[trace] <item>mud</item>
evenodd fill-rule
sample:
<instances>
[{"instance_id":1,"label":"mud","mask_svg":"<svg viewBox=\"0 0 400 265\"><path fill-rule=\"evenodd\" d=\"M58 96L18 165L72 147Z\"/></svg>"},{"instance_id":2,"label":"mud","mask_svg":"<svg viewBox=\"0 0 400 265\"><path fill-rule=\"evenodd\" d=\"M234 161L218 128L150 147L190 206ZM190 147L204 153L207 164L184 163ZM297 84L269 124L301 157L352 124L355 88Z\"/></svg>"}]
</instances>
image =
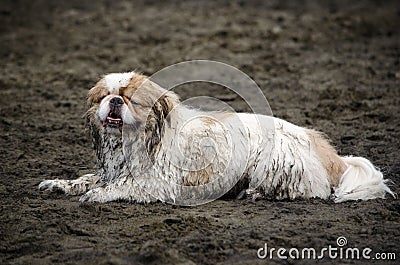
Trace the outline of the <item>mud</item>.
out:
<instances>
[{"instance_id":1,"label":"mud","mask_svg":"<svg viewBox=\"0 0 400 265\"><path fill-rule=\"evenodd\" d=\"M242 70L254 79L266 95L275 115L297 124L325 131L342 155L358 155L368 157L394 182L393 191L400 192L399 132L400 60L400 7L396 1L282 1L200 2L194 1L170 3L117 1L10 1L0 4L0 149L0 206L0 264L277 264L283 262L277 258L263 260L257 259L257 250L266 243L271 247L321 248L336 244L337 237L346 236L349 247L371 248L374 252L395 252L400 260L400 201L393 199L333 204L318 199L289 201L218 200L202 206L182 207L161 204L140 205L121 202L102 204L80 204L77 198L39 192L36 185L45 178L73 178L92 171L96 159L82 118L86 92L102 74L135 69L150 74L171 64L191 59L210 59L225 62ZM235 96L227 96L222 88L203 85L201 90L189 85L177 91L184 98L200 95L215 96L227 101L238 111L246 110L246 105ZM324 258L319 262L324 264L355 263L364 264L365 260L335 260ZM309 264L313 260L289 260L282 263ZM396 264L396 261L374 261L378 264Z\"/></svg>"}]
</instances>

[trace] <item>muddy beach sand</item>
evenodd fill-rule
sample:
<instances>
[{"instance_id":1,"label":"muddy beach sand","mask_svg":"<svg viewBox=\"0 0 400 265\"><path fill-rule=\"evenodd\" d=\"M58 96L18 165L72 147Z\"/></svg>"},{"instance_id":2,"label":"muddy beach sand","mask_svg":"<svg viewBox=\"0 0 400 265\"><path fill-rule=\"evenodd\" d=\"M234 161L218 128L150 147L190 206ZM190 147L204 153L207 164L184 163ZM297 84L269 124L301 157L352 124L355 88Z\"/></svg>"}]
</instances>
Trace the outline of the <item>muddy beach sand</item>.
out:
<instances>
[{"instance_id":1,"label":"muddy beach sand","mask_svg":"<svg viewBox=\"0 0 400 265\"><path fill-rule=\"evenodd\" d=\"M93 170L95 159L82 117L86 92L103 73L136 69L149 74L174 63L192 59L210 59L224 62L242 70L255 80L267 97L275 115L297 124L325 131L342 155L354 154L367 157L397 184L392 188L399 194L400 172L399 152L400 140L400 6L396 1L380 3L376 1L286 1L198 2L194 1L170 3L117 1L3 1L0 7L0 143L0 194L1 198L0 231L0 264L280 264L282 260L259 260L256 251L266 243L272 247L320 248L336 244L337 237L346 236L349 247L370 248L375 252L395 252L400 260L400 202L394 199L334 204L320 200L273 201L219 200L198 207L181 207L161 204L137 205L128 203L80 204L78 198L39 192L36 185L43 179L56 177L70 179ZM176 91L184 98L200 95L217 96L223 93L214 87L203 86L202 91L190 85ZM322 259L320 264L363 263L364 261ZM237 111L246 111L246 105L234 97L228 101ZM286 264L310 264L312 260L287 260ZM396 261L374 261L378 264L396 264Z\"/></svg>"}]
</instances>

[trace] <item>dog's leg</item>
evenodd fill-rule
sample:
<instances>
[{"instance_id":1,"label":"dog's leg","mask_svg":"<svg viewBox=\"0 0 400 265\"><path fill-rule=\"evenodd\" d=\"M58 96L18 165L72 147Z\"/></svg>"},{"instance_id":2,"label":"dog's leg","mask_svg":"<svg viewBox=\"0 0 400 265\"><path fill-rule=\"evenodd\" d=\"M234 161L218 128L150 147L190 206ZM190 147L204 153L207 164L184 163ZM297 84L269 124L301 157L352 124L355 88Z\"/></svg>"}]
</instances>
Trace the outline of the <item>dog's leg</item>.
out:
<instances>
[{"instance_id":1,"label":"dog's leg","mask_svg":"<svg viewBox=\"0 0 400 265\"><path fill-rule=\"evenodd\" d=\"M88 192L80 197L80 202L101 202L101 203L121 200L124 201L144 203L154 202L158 200L152 196L142 189L134 180L130 179L126 179L115 182L103 187L98 187L88 191Z\"/></svg>"},{"instance_id":2,"label":"dog's leg","mask_svg":"<svg viewBox=\"0 0 400 265\"><path fill-rule=\"evenodd\" d=\"M50 180L45 180L40 183L38 187L40 190L47 191L59 191L64 193L68 195L77 195L82 194L94 188L98 187L101 183L100 176L97 174L86 174L74 180L62 180L58 179Z\"/></svg>"}]
</instances>

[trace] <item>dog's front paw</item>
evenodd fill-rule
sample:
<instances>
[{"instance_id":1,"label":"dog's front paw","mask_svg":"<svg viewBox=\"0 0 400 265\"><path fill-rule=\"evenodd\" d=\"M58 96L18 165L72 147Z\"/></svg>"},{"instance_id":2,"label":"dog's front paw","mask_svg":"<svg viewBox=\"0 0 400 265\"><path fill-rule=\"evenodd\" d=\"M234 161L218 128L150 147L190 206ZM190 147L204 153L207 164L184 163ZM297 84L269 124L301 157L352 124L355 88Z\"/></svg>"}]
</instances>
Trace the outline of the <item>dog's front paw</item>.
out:
<instances>
[{"instance_id":1,"label":"dog's front paw","mask_svg":"<svg viewBox=\"0 0 400 265\"><path fill-rule=\"evenodd\" d=\"M89 191L85 194L80 197L79 201L82 202L105 202L110 201L106 198L108 197L106 192L104 188L100 187L98 188L96 188Z\"/></svg>"},{"instance_id":2,"label":"dog's front paw","mask_svg":"<svg viewBox=\"0 0 400 265\"><path fill-rule=\"evenodd\" d=\"M66 180L62 180L57 179L53 180L45 180L40 183L38 187L40 189L38 190L45 191L56 192L69 193L70 188Z\"/></svg>"}]
</instances>

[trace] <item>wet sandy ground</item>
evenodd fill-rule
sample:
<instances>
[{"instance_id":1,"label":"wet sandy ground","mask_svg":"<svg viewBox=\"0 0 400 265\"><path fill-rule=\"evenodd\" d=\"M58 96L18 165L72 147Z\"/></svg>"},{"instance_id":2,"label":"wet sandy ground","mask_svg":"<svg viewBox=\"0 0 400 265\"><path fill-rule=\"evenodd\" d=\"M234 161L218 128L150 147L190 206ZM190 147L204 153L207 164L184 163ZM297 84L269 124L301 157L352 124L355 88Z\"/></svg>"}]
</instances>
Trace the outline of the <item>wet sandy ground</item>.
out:
<instances>
[{"instance_id":1,"label":"wet sandy ground","mask_svg":"<svg viewBox=\"0 0 400 265\"><path fill-rule=\"evenodd\" d=\"M399 141L400 51L400 7L396 2L340 1L294 1L195 2L159 4L155 2L101 1L80 1L3 1L0 7L0 165L0 264L278 264L281 260L258 260L256 251L266 243L271 247L312 247L318 249L336 244L336 237L346 236L349 247L370 248L375 252L394 252L400 260L400 202L394 199L344 203L336 205L320 200L273 201L221 200L197 207L181 207L161 204L139 205L121 202L104 204L80 204L77 197L42 193L37 190L37 184L44 178L59 178L72 179L93 169L95 159L82 117L86 92L103 73L138 69L148 75L174 63L192 59L210 59L225 62L242 70L254 79L266 95L275 115L297 124L321 130L327 133L342 155L352 154L368 157L396 184L393 188L398 193L400 181ZM200 89L190 85L176 91L184 98L201 95L222 97L238 111L246 111L246 105L236 97L224 97L224 89L213 86L204 86ZM321 263L364 263L360 261L322 259ZM287 260L286 264L309 264L310 260ZM378 261L377 264L395 264L395 261Z\"/></svg>"}]
</instances>

